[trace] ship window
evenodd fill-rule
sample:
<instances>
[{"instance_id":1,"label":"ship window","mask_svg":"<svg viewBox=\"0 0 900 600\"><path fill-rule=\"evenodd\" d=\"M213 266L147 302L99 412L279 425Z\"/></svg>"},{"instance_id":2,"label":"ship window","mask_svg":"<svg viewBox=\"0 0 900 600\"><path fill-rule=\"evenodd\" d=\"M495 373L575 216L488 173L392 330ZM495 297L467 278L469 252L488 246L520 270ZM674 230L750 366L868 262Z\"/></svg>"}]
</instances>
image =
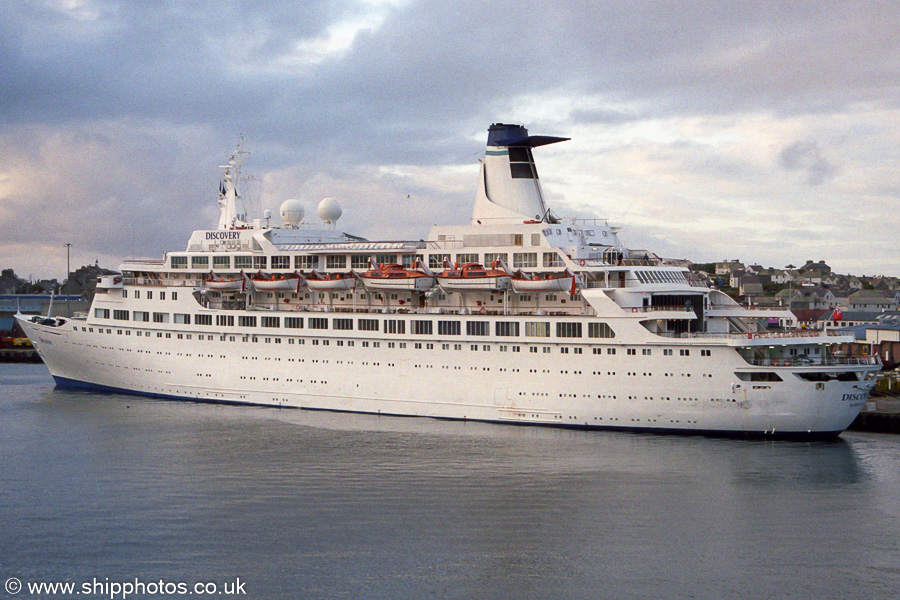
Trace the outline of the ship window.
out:
<instances>
[{"instance_id":1,"label":"ship window","mask_svg":"<svg viewBox=\"0 0 900 600\"><path fill-rule=\"evenodd\" d=\"M444 266L444 261L450 261L450 254L430 254L429 256L428 265L430 269L442 269Z\"/></svg>"},{"instance_id":2,"label":"ship window","mask_svg":"<svg viewBox=\"0 0 900 600\"><path fill-rule=\"evenodd\" d=\"M379 321L376 319L358 319L358 329L362 331L379 331Z\"/></svg>"},{"instance_id":3,"label":"ship window","mask_svg":"<svg viewBox=\"0 0 900 600\"><path fill-rule=\"evenodd\" d=\"M223 326L234 327L234 315L216 315L216 326Z\"/></svg>"},{"instance_id":4,"label":"ship window","mask_svg":"<svg viewBox=\"0 0 900 600\"><path fill-rule=\"evenodd\" d=\"M683 356L689 356L690 354L690 350L688 349L680 349L680 355Z\"/></svg>"},{"instance_id":5,"label":"ship window","mask_svg":"<svg viewBox=\"0 0 900 600\"><path fill-rule=\"evenodd\" d=\"M253 257L253 269L267 269L268 257L266 256L262 256L258 255Z\"/></svg>"},{"instance_id":6,"label":"ship window","mask_svg":"<svg viewBox=\"0 0 900 600\"><path fill-rule=\"evenodd\" d=\"M145 322L149 322L150 318L149 312L143 311L133 311L133 321Z\"/></svg>"},{"instance_id":7,"label":"ship window","mask_svg":"<svg viewBox=\"0 0 900 600\"><path fill-rule=\"evenodd\" d=\"M169 323L169 314L165 313L153 312L153 323Z\"/></svg>"},{"instance_id":8,"label":"ship window","mask_svg":"<svg viewBox=\"0 0 900 600\"><path fill-rule=\"evenodd\" d=\"M303 317L285 317L285 327L288 328L300 329L303 328Z\"/></svg>"},{"instance_id":9,"label":"ship window","mask_svg":"<svg viewBox=\"0 0 900 600\"><path fill-rule=\"evenodd\" d=\"M110 310L105 308L96 308L94 316L97 318L101 318L108 319L110 316Z\"/></svg>"},{"instance_id":10,"label":"ship window","mask_svg":"<svg viewBox=\"0 0 900 600\"><path fill-rule=\"evenodd\" d=\"M484 258L485 264L489 265L500 260L502 260L505 264L509 264L508 253L485 253Z\"/></svg>"},{"instance_id":11,"label":"ship window","mask_svg":"<svg viewBox=\"0 0 900 600\"><path fill-rule=\"evenodd\" d=\"M204 269L208 268L209 264L209 256L191 256L191 268L200 269Z\"/></svg>"},{"instance_id":12,"label":"ship window","mask_svg":"<svg viewBox=\"0 0 900 600\"><path fill-rule=\"evenodd\" d=\"M248 255L239 255L234 257L234 269L248 269L252 268L252 257Z\"/></svg>"},{"instance_id":13,"label":"ship window","mask_svg":"<svg viewBox=\"0 0 900 600\"><path fill-rule=\"evenodd\" d=\"M332 324L332 328L336 330L353 330L353 320L348 318L334 318Z\"/></svg>"},{"instance_id":14,"label":"ship window","mask_svg":"<svg viewBox=\"0 0 900 600\"><path fill-rule=\"evenodd\" d=\"M195 324L202 325L212 325L212 315L208 314L199 314L194 316L194 320ZM212 336L209 337L212 339Z\"/></svg>"},{"instance_id":15,"label":"ship window","mask_svg":"<svg viewBox=\"0 0 900 600\"><path fill-rule=\"evenodd\" d=\"M113 310L113 318L117 320L129 320L129 312L126 310Z\"/></svg>"},{"instance_id":16,"label":"ship window","mask_svg":"<svg viewBox=\"0 0 900 600\"><path fill-rule=\"evenodd\" d=\"M261 319L261 326L264 327L275 328L280 327L280 318L275 316L262 316Z\"/></svg>"},{"instance_id":17,"label":"ship window","mask_svg":"<svg viewBox=\"0 0 900 600\"><path fill-rule=\"evenodd\" d=\"M238 325L242 327L256 327L256 316L238 316Z\"/></svg>"},{"instance_id":18,"label":"ship window","mask_svg":"<svg viewBox=\"0 0 900 600\"><path fill-rule=\"evenodd\" d=\"M610 355L615 355L616 353L616 349L614 348L608 348L607 350L607 354Z\"/></svg>"},{"instance_id":19,"label":"ship window","mask_svg":"<svg viewBox=\"0 0 900 600\"><path fill-rule=\"evenodd\" d=\"M347 260L345 255L326 255L326 268L333 269L342 269L346 268Z\"/></svg>"},{"instance_id":20,"label":"ship window","mask_svg":"<svg viewBox=\"0 0 900 600\"><path fill-rule=\"evenodd\" d=\"M519 322L497 322L495 325L495 334L498 336L505 336L510 337L519 335Z\"/></svg>"},{"instance_id":21,"label":"ship window","mask_svg":"<svg viewBox=\"0 0 900 600\"><path fill-rule=\"evenodd\" d=\"M478 253L461 253L457 255L457 261L460 265L472 263L478 263Z\"/></svg>"},{"instance_id":22,"label":"ship window","mask_svg":"<svg viewBox=\"0 0 900 600\"><path fill-rule=\"evenodd\" d=\"M188 314L176 313L173 315L174 323L179 324L190 324L190 315Z\"/></svg>"},{"instance_id":23,"label":"ship window","mask_svg":"<svg viewBox=\"0 0 900 600\"><path fill-rule=\"evenodd\" d=\"M314 317L309 317L309 329L328 329L328 321L326 318Z\"/></svg>"},{"instance_id":24,"label":"ship window","mask_svg":"<svg viewBox=\"0 0 900 600\"><path fill-rule=\"evenodd\" d=\"M295 255L294 258L294 268L301 269L314 269L318 267L318 257L314 255Z\"/></svg>"},{"instance_id":25,"label":"ship window","mask_svg":"<svg viewBox=\"0 0 900 600\"><path fill-rule=\"evenodd\" d=\"M213 258L213 264L214 268L225 269L231 269L231 257L227 255L214 255Z\"/></svg>"},{"instance_id":26,"label":"ship window","mask_svg":"<svg viewBox=\"0 0 900 600\"><path fill-rule=\"evenodd\" d=\"M278 255L276 256L272 256L271 267L273 269L290 269L290 256L282 255Z\"/></svg>"},{"instance_id":27,"label":"ship window","mask_svg":"<svg viewBox=\"0 0 900 600\"><path fill-rule=\"evenodd\" d=\"M556 328L556 337L573 338L578 338L582 337L582 323L558 322Z\"/></svg>"},{"instance_id":28,"label":"ship window","mask_svg":"<svg viewBox=\"0 0 900 600\"><path fill-rule=\"evenodd\" d=\"M412 333L418 335L428 335L432 334L433 330L433 326L432 321L428 320L412 320Z\"/></svg>"},{"instance_id":29,"label":"ship window","mask_svg":"<svg viewBox=\"0 0 900 600\"><path fill-rule=\"evenodd\" d=\"M550 337L550 326L549 322L527 322L525 325L525 335L529 337Z\"/></svg>"},{"instance_id":30,"label":"ship window","mask_svg":"<svg viewBox=\"0 0 900 600\"><path fill-rule=\"evenodd\" d=\"M441 335L461 335L461 323L458 321L438 321L438 333Z\"/></svg>"},{"instance_id":31,"label":"ship window","mask_svg":"<svg viewBox=\"0 0 900 600\"><path fill-rule=\"evenodd\" d=\"M563 266L564 263L560 255L556 252L543 252L543 265L546 267L554 267Z\"/></svg>"},{"instance_id":32,"label":"ship window","mask_svg":"<svg viewBox=\"0 0 900 600\"><path fill-rule=\"evenodd\" d=\"M537 267L537 253L513 253L513 268L532 268Z\"/></svg>"},{"instance_id":33,"label":"ship window","mask_svg":"<svg viewBox=\"0 0 900 600\"><path fill-rule=\"evenodd\" d=\"M775 372L752 372L748 373L736 372L735 374L741 381L762 382L780 382L784 380Z\"/></svg>"},{"instance_id":34,"label":"ship window","mask_svg":"<svg viewBox=\"0 0 900 600\"><path fill-rule=\"evenodd\" d=\"M467 335L488 336L488 325L489 325L487 321L469 321L466 323Z\"/></svg>"},{"instance_id":35,"label":"ship window","mask_svg":"<svg viewBox=\"0 0 900 600\"><path fill-rule=\"evenodd\" d=\"M369 264L369 256L361 254L355 254L351 256L351 268L358 269L364 269L368 268Z\"/></svg>"},{"instance_id":36,"label":"ship window","mask_svg":"<svg viewBox=\"0 0 900 600\"><path fill-rule=\"evenodd\" d=\"M183 269L187 268L187 256L171 256L171 269Z\"/></svg>"},{"instance_id":37,"label":"ship window","mask_svg":"<svg viewBox=\"0 0 900 600\"><path fill-rule=\"evenodd\" d=\"M588 337L595 338L614 338L615 334L608 324L604 323L595 323L588 323Z\"/></svg>"},{"instance_id":38,"label":"ship window","mask_svg":"<svg viewBox=\"0 0 900 600\"><path fill-rule=\"evenodd\" d=\"M405 321L401 320L396 320L390 319L384 321L384 329L385 333L396 334L405 334Z\"/></svg>"},{"instance_id":39,"label":"ship window","mask_svg":"<svg viewBox=\"0 0 900 600\"><path fill-rule=\"evenodd\" d=\"M398 263L396 254L375 254L375 260L377 264L394 264Z\"/></svg>"}]
</instances>

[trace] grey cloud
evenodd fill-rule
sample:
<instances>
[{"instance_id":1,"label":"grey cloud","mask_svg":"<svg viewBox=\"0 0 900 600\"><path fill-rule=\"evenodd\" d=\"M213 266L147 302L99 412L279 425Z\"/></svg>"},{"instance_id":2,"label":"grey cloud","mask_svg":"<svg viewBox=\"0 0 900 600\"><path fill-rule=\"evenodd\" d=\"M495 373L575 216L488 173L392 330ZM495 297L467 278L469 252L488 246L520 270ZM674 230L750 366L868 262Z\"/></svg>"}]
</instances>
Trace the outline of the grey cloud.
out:
<instances>
[{"instance_id":1,"label":"grey cloud","mask_svg":"<svg viewBox=\"0 0 900 600\"><path fill-rule=\"evenodd\" d=\"M783 148L779 154L779 165L788 170L805 172L807 184L815 186L820 185L838 174L839 168L826 159L818 143L814 141L797 141Z\"/></svg>"}]
</instances>

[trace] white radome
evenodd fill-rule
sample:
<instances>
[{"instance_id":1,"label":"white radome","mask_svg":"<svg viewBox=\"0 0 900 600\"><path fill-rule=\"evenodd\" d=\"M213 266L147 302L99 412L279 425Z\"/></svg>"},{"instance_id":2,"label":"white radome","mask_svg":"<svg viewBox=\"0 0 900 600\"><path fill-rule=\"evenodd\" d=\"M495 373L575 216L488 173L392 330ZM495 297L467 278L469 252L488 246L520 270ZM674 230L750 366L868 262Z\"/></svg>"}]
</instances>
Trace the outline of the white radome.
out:
<instances>
[{"instance_id":1,"label":"white radome","mask_svg":"<svg viewBox=\"0 0 900 600\"><path fill-rule=\"evenodd\" d=\"M342 210L337 200L333 198L325 198L318 204L318 215L325 223L329 224L336 223L340 218L342 214Z\"/></svg>"},{"instance_id":2,"label":"white radome","mask_svg":"<svg viewBox=\"0 0 900 600\"><path fill-rule=\"evenodd\" d=\"M302 202L298 199L287 199L280 205L280 214L284 224L290 226L298 226L305 216L305 210Z\"/></svg>"}]
</instances>

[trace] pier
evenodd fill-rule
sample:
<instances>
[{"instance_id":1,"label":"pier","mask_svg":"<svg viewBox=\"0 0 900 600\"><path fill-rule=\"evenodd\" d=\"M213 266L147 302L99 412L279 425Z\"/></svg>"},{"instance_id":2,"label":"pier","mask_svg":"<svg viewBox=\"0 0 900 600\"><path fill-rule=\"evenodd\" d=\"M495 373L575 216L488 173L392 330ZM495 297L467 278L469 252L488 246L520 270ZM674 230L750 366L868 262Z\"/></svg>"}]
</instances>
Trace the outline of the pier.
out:
<instances>
[{"instance_id":1,"label":"pier","mask_svg":"<svg viewBox=\"0 0 900 600\"><path fill-rule=\"evenodd\" d=\"M4 348L0 349L0 363L20 363L24 362L31 363L38 363L42 362L37 352L34 348L29 347L27 348Z\"/></svg>"},{"instance_id":2,"label":"pier","mask_svg":"<svg viewBox=\"0 0 900 600\"><path fill-rule=\"evenodd\" d=\"M893 392L885 392L875 391L863 410L850 426L849 430L891 433L900 433L900 394Z\"/></svg>"}]
</instances>

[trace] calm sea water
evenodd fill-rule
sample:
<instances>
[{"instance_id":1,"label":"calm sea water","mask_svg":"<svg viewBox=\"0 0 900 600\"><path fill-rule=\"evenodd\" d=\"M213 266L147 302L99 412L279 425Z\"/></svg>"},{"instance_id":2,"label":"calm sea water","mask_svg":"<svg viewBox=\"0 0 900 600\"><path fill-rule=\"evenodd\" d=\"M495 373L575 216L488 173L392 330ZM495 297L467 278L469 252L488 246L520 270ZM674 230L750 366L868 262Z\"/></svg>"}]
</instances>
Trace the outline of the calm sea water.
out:
<instances>
[{"instance_id":1,"label":"calm sea water","mask_svg":"<svg viewBox=\"0 0 900 600\"><path fill-rule=\"evenodd\" d=\"M24 587L15 598L35 598L26 587L35 582L94 582L95 588L78 598L111 598L96 582L158 581L226 585L239 579L244 586L218 598L816 598L898 598L900 587L900 436L846 432L839 441L824 443L769 442L574 431L170 402L126 396L56 390L42 365L0 365L0 583L14 576ZM176 593L127 597L182 598Z\"/></svg>"}]
</instances>

